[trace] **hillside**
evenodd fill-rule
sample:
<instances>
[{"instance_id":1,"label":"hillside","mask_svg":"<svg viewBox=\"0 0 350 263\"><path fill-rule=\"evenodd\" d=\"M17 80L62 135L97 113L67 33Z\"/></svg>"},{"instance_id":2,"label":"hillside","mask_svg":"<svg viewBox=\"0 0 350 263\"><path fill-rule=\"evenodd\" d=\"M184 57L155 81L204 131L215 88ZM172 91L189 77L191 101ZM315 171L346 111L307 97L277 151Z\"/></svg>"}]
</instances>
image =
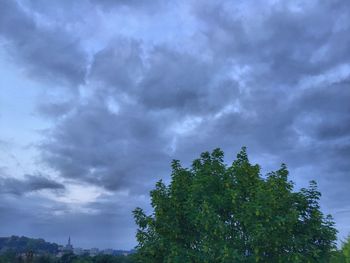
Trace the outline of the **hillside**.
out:
<instances>
[{"instance_id":1,"label":"hillside","mask_svg":"<svg viewBox=\"0 0 350 263\"><path fill-rule=\"evenodd\" d=\"M16 253L24 253L28 251L32 251L35 253L45 254L47 253L52 254L56 254L58 251L58 245L54 243L51 243L47 242L43 239L35 239L22 236L23 237L16 236L12 236L10 237L0 237L0 254L10 250Z\"/></svg>"}]
</instances>

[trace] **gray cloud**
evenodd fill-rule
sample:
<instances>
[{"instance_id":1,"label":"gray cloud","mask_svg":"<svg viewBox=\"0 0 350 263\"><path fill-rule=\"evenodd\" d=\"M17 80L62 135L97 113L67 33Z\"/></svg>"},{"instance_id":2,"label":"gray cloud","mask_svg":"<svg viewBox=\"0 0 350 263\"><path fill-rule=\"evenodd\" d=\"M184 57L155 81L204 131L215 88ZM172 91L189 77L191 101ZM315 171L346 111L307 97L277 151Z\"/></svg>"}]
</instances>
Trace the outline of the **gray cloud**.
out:
<instances>
[{"instance_id":1,"label":"gray cloud","mask_svg":"<svg viewBox=\"0 0 350 263\"><path fill-rule=\"evenodd\" d=\"M37 109L38 113L43 116L50 118L55 118L60 117L68 113L74 106L73 102L69 101L64 101L66 102L43 102L39 104L38 103Z\"/></svg>"},{"instance_id":2,"label":"gray cloud","mask_svg":"<svg viewBox=\"0 0 350 263\"><path fill-rule=\"evenodd\" d=\"M177 52L164 47L156 47L150 54L149 65L140 84L140 89L139 100L148 108L153 110L172 109L178 110L186 114L190 114L194 112L204 113L217 110L227 103L237 91L237 87L236 83L227 79L221 80L224 78L220 74L221 67L212 62L207 62L195 57L190 54Z\"/></svg>"},{"instance_id":3,"label":"gray cloud","mask_svg":"<svg viewBox=\"0 0 350 263\"><path fill-rule=\"evenodd\" d=\"M95 54L91 68L90 75L91 79L98 85L110 89L114 93L123 92L131 94L135 91L137 84L143 73L144 69L142 58L142 50L141 43L135 40L134 40L120 38L116 39L106 47L97 53Z\"/></svg>"},{"instance_id":4,"label":"gray cloud","mask_svg":"<svg viewBox=\"0 0 350 263\"><path fill-rule=\"evenodd\" d=\"M255 67L253 74L261 77L260 85L271 85L278 86L295 85L302 77L316 74L333 66L349 61L348 42L349 27L350 21L346 15L350 7L346 1L331 1L304 3L299 6L292 2L281 1L268 5L262 1L253 6L249 3L243 4L242 10L233 6L228 5L223 2L218 2L214 4L200 3L193 8L193 13L199 18L203 25L203 31L214 55L237 60L241 64L245 64ZM270 78L265 78L268 73Z\"/></svg>"},{"instance_id":5,"label":"gray cloud","mask_svg":"<svg viewBox=\"0 0 350 263\"><path fill-rule=\"evenodd\" d=\"M46 177L42 175L26 175L24 180L22 180L9 177L0 177L0 193L4 194L8 194L21 195L26 193L35 191L48 189L49 190L64 190L65 186L64 185Z\"/></svg>"},{"instance_id":6,"label":"gray cloud","mask_svg":"<svg viewBox=\"0 0 350 263\"><path fill-rule=\"evenodd\" d=\"M12 58L18 61L27 74L34 77L61 84L66 84L75 86L83 83L86 72L86 67L87 59L86 55L80 47L79 39L74 35L65 31L63 27L49 27L39 23L27 12L15 1L3 0L0 4L0 39L2 39L5 47L11 54Z\"/></svg>"},{"instance_id":7,"label":"gray cloud","mask_svg":"<svg viewBox=\"0 0 350 263\"><path fill-rule=\"evenodd\" d=\"M126 8L135 11L142 13L146 13L151 14L151 12L154 12L159 11L160 7L164 6L164 3L160 0L147 1L129 0L115 0L117 1L111 0L90 0L91 3L103 8L104 11L109 12L114 9Z\"/></svg>"},{"instance_id":8,"label":"gray cloud","mask_svg":"<svg viewBox=\"0 0 350 263\"><path fill-rule=\"evenodd\" d=\"M160 110L181 111L183 115L194 114L204 114L208 112L218 111L237 95L238 91L238 83L225 75L226 71L221 64L214 61L206 61L202 58L197 58L193 55L184 52L180 52L164 46L156 46L147 52L143 50L142 43L130 40L118 39L95 55L90 75L95 84L99 86L100 92L104 89L106 94L110 94L118 101L120 101L121 93L126 95L145 107L145 110L149 110L156 111Z\"/></svg>"},{"instance_id":9,"label":"gray cloud","mask_svg":"<svg viewBox=\"0 0 350 263\"><path fill-rule=\"evenodd\" d=\"M102 186L110 190L125 188L137 188L141 185L148 184L148 180L160 175L158 169L164 169L169 161L165 148L166 144L165 137L159 132L163 129L158 123L159 119L155 116L142 112L143 108L134 106L117 114L110 112L106 105L96 102L79 106L72 115L62 121L59 126L41 146L43 157L47 163L64 177L85 181Z\"/></svg>"}]
</instances>

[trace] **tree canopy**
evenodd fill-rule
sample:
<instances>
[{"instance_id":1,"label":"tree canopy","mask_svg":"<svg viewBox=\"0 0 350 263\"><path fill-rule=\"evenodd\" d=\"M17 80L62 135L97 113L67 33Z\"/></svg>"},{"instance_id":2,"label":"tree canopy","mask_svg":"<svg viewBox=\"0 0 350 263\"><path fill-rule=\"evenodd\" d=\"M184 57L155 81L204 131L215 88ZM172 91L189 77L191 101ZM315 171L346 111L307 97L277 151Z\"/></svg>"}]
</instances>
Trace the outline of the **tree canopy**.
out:
<instances>
[{"instance_id":1,"label":"tree canopy","mask_svg":"<svg viewBox=\"0 0 350 263\"><path fill-rule=\"evenodd\" d=\"M136 256L140 262L167 262L171 263L196 262L284 262L329 262L331 252L335 247L336 233L332 216L324 216L319 207L320 193L317 189L316 182L311 180L309 188L294 192L293 183L288 178L289 171L283 163L279 170L269 173L265 176L260 175L260 165L252 165L249 161L245 148L242 148L234 162L229 166L224 163L224 152L216 148L212 153L206 152L202 153L199 159L194 160L190 168L183 168L178 160L173 160L172 165L171 183L167 186L160 180L151 192L151 204L153 208L153 214L147 216L141 208L136 208L133 212L138 227L137 236L138 243Z\"/></svg>"},{"instance_id":2,"label":"tree canopy","mask_svg":"<svg viewBox=\"0 0 350 263\"><path fill-rule=\"evenodd\" d=\"M346 240L342 242L342 246L341 246L340 250L334 251L332 256L331 263L350 263L350 234L346 239Z\"/></svg>"}]
</instances>

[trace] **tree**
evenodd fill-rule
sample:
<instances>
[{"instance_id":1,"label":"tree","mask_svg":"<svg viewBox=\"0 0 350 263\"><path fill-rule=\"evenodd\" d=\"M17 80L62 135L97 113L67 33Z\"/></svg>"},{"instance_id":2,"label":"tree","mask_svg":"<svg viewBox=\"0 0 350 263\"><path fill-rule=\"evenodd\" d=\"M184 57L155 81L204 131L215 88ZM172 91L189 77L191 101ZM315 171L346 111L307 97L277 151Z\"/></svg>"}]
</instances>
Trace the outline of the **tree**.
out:
<instances>
[{"instance_id":1,"label":"tree","mask_svg":"<svg viewBox=\"0 0 350 263\"><path fill-rule=\"evenodd\" d=\"M344 257L346 263L350 263L350 234L345 241L345 243L344 241L342 247L341 251Z\"/></svg>"},{"instance_id":2,"label":"tree","mask_svg":"<svg viewBox=\"0 0 350 263\"><path fill-rule=\"evenodd\" d=\"M243 148L231 166L224 165L224 153L219 149L215 149L212 153L206 152L202 153L199 159L194 160L191 168L183 168L177 160L172 161L171 183L167 187L161 180L156 184L155 189L151 191L151 202L154 212L147 216L141 208L136 208L133 212L135 220L139 228L136 235L138 242L136 258L140 262L167 262L171 263L182 262L293 262L329 262L331 252L335 245L336 232L332 218L322 214L318 203L320 196L316 186L316 182L312 181L309 188L297 192L293 192L293 182L288 181L288 168L283 164L279 170L270 173L263 177L260 173L260 166L250 164L245 148Z\"/></svg>"},{"instance_id":3,"label":"tree","mask_svg":"<svg viewBox=\"0 0 350 263\"><path fill-rule=\"evenodd\" d=\"M350 263L350 234L343 243L342 241L342 244L341 249L333 251L330 263Z\"/></svg>"},{"instance_id":4,"label":"tree","mask_svg":"<svg viewBox=\"0 0 350 263\"><path fill-rule=\"evenodd\" d=\"M74 263L74 261L78 259L78 256L74 255L72 252L68 252L64 254L60 259L59 263Z\"/></svg>"}]
</instances>

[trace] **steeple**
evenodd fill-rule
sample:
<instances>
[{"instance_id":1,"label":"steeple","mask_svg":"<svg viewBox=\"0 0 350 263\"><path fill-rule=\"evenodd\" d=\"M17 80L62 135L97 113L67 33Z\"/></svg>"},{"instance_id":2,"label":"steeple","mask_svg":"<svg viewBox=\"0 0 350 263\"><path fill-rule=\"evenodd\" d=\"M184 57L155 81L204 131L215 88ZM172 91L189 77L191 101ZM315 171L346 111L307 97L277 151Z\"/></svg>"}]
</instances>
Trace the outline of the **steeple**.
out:
<instances>
[{"instance_id":1,"label":"steeple","mask_svg":"<svg viewBox=\"0 0 350 263\"><path fill-rule=\"evenodd\" d=\"M68 242L66 246L65 245L65 250L68 251L72 251L73 249L73 247L71 243L71 239L69 235L69 237Z\"/></svg>"}]
</instances>

